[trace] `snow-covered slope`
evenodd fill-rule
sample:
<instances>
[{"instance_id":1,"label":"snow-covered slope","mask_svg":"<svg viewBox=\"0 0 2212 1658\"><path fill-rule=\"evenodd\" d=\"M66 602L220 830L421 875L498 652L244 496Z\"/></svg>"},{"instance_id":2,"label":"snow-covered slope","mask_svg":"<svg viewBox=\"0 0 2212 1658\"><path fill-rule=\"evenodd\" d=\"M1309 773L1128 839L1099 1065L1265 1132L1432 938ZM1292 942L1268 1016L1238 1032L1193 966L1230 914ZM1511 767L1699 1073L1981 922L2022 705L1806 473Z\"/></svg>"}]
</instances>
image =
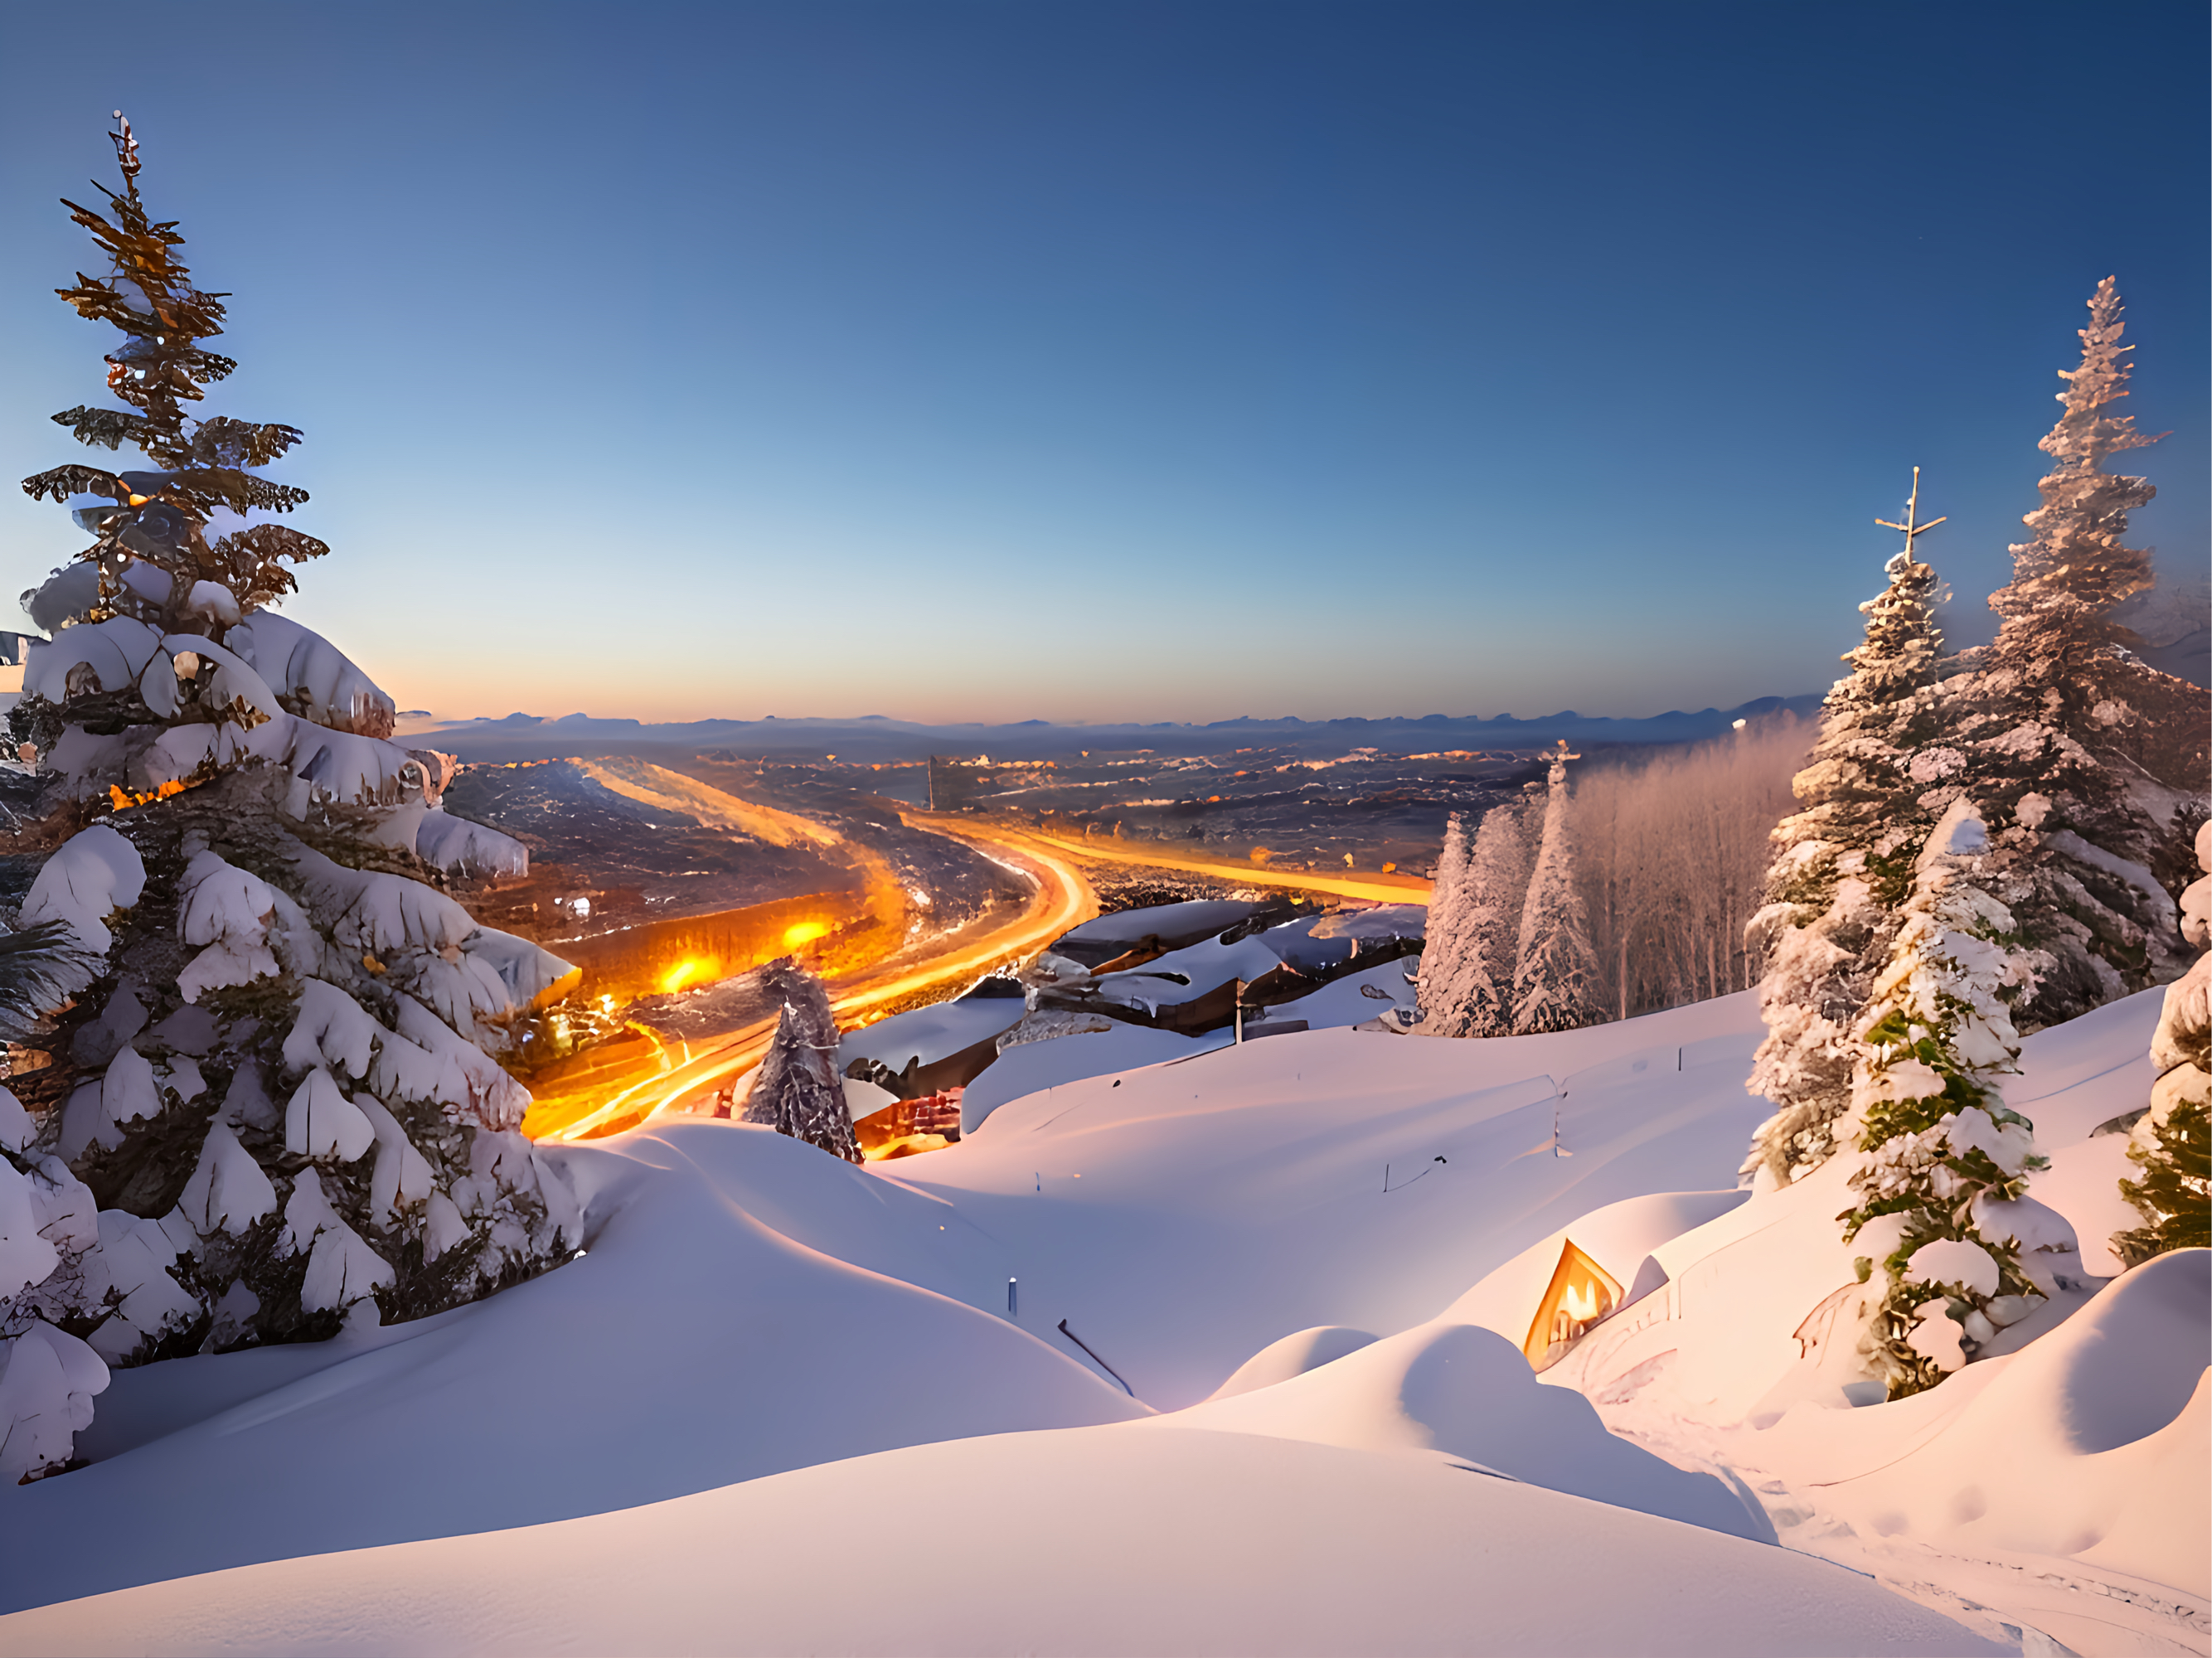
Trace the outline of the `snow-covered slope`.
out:
<instances>
[{"instance_id":1,"label":"snow-covered slope","mask_svg":"<svg viewBox=\"0 0 2212 1658\"><path fill-rule=\"evenodd\" d=\"M0 1531L9 1539L0 1595L16 1606L249 1561L595 1513L930 1438L1118 1420L1144 1413L1121 1392L982 1308L1003 1304L1007 1256L949 1206L762 1128L708 1122L561 1152L586 1193L588 1254L548 1275L441 1316L322 1343L255 1349L118 1371L79 1447L93 1467L0 1493Z\"/></svg>"},{"instance_id":2,"label":"snow-covered slope","mask_svg":"<svg viewBox=\"0 0 2212 1658\"><path fill-rule=\"evenodd\" d=\"M2118 1588L2169 1607L2106 1619L2130 1641L2167 1627L2180 1647L2063 1636L2086 1655L2202 1648L2203 1599L2168 1558L2196 1535L2160 1494L2202 1463L2182 1262L2143 1270L2018 1356L1979 1363L1922 1400L1854 1411L1780 1406L1768 1425L1648 1406L1666 1389L1601 1376L1589 1397L1622 1440L1601 1436L1562 1364L1534 1381L1518 1356L1540 1258L1571 1236L1628 1284L1649 1255L1677 1283L1792 1193L1746 1200L1731 1178L1764 1105L1741 1091L1759 1023L1747 996L1581 1032L1477 1042L1329 1029L1213 1049L1134 1028L1010 1048L995 1072L1031 1054L1144 1037L1182 1044L1182 1058L1009 1097L960 1145L895 1165L896 1179L746 1127L702 1121L562 1152L586 1199L589 1254L491 1301L410 1326L119 1372L84 1443L94 1466L0 1495L15 1606L154 1584L0 1625L6 1649L787 1649L1970 1651L1973 1637L1834 1567L1723 1532L1764 1533L1748 1495L1790 1548L1835 1557L2002 1640ZM2154 996L2031 1039L2016 1097L2060 1151L2136 1104ZM1881 1455L1956 1418L1968 1462L2017 1441L2033 1452L1948 1531L1881 1487ZM2032 1538L2018 1527L2039 1479L2106 1503L2097 1537ZM2116 1406L2096 1355L2136 1354L2144 1327L2164 1330L2158 1380ZM1826 1289L1782 1283L1769 1298L1800 1316ZM2127 1440L2093 1445L2071 1426L2087 1411ZM1127 1378L1135 1403L1069 1337ZM1947 1463L1926 1491L1970 1484Z\"/></svg>"},{"instance_id":3,"label":"snow-covered slope","mask_svg":"<svg viewBox=\"0 0 2212 1658\"><path fill-rule=\"evenodd\" d=\"M287 1561L155 1586L0 1620L0 1645L55 1655L151 1650L176 1654L489 1653L1223 1654L1716 1655L1966 1655L2010 1651L1832 1565L1699 1528L1487 1476L1436 1454L1359 1451L1245 1434L1100 1428L966 1440L833 1463L640 1509L542 1527Z\"/></svg>"},{"instance_id":4,"label":"snow-covered slope","mask_svg":"<svg viewBox=\"0 0 2212 1658\"><path fill-rule=\"evenodd\" d=\"M1128 1074L1083 1077L998 1105L958 1147L903 1166L902 1177L954 1203L1020 1258L1022 1323L1048 1333L1062 1317L1151 1404L1170 1409L1202 1400L1258 1349L1296 1330L1334 1323L1386 1334L1432 1317L1493 1267L1589 1210L1626 1197L1732 1183L1734 1163L1765 1108L1741 1090L1760 1027L1747 994L1629 1023L1553 1035L1457 1042L1341 1028L1270 1037ZM1096 1042L1191 1044L1164 1033L1133 1031L1063 1038L1010 1051L970 1089L963 1114L981 1117L992 1084L1012 1087L1015 1067Z\"/></svg>"}]
</instances>

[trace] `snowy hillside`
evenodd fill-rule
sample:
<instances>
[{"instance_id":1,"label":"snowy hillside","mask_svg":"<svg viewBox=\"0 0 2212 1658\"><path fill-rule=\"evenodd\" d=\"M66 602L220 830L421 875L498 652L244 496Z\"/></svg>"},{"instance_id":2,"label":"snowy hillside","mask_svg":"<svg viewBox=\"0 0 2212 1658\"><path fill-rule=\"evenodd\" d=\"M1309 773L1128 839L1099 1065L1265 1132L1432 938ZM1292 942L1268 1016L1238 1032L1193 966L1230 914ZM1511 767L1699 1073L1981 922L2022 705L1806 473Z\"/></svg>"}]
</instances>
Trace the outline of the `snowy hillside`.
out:
<instances>
[{"instance_id":1,"label":"snowy hillside","mask_svg":"<svg viewBox=\"0 0 2212 1658\"><path fill-rule=\"evenodd\" d=\"M2140 1269L2017 1356L1987 1358L1924 1397L1852 1410L1802 1387L1795 1403L1751 1410L1790 1377L1799 1344L1751 1352L1696 1304L1738 1240L1784 1232L1826 1202L1812 1185L1747 1199L1732 1176L1765 1104L1741 1091L1759 1020L1742 995L1618 1025L1482 1043L1321 1029L1050 1085L1000 1103L959 1145L877 1170L748 1126L700 1121L558 1151L586 1203L586 1255L487 1302L394 1328L118 1371L82 1444L91 1467L1 1494L13 1608L124 1592L0 1620L9 1650L348 1650L370 1626L416 1649L987 1650L2004 1651L2051 1636L2084 1655L2203 1649L2204 1256L2185 1252ZM2154 995L2029 1039L2019 1097L2057 1157L2045 1195L2085 1238L2101 1220L2067 1181L2069 1150L2140 1101ZM1528 1266L1566 1237L1641 1295L1571 1351L1619 1355L1532 1376L1519 1351L1543 1288ZM1850 1275L1819 1260L1779 1274L1789 1331ZM1135 1029L1025 1044L1002 1059L1128 1037L1188 1040ZM1883 1468L1902 1453L1923 1459L1909 1500ZM1680 1382L1698 1365L1729 1374L1720 1388ZM921 1548L939 1565L886 1570Z\"/></svg>"}]
</instances>

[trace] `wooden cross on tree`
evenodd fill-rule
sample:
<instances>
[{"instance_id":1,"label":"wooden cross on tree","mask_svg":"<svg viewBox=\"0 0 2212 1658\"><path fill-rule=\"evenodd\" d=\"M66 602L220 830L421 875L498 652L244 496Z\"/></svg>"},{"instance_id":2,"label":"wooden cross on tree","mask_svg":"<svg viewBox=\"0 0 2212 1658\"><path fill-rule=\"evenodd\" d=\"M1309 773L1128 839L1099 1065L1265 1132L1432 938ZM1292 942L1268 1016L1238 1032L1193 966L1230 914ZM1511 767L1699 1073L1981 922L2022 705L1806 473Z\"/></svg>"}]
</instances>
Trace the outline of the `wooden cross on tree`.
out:
<instances>
[{"instance_id":1,"label":"wooden cross on tree","mask_svg":"<svg viewBox=\"0 0 2212 1658\"><path fill-rule=\"evenodd\" d=\"M1917 521L1917 501L1921 468L1914 466L1911 493L1909 498L1905 521L1900 524L1881 519L1875 520L1877 525L1901 531L1906 536L1902 555L1911 562L1914 556L1914 541L1917 535L1924 532L1948 520L1948 516L1923 524Z\"/></svg>"}]
</instances>

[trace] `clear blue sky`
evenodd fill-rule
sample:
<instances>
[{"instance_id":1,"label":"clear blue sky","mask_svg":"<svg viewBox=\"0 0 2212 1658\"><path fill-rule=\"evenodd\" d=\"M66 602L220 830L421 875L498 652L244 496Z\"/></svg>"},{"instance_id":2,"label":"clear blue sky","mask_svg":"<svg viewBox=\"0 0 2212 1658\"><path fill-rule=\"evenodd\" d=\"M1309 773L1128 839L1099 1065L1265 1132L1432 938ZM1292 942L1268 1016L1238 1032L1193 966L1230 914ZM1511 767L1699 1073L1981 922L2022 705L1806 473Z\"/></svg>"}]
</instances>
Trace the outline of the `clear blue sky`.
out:
<instances>
[{"instance_id":1,"label":"clear blue sky","mask_svg":"<svg viewBox=\"0 0 2212 1658\"><path fill-rule=\"evenodd\" d=\"M1854 640L1914 463L1945 525L1923 544L1958 590L1954 634L1987 636L1983 596L2002 580L2092 285L2117 271L2130 307L2140 423L2174 434L2141 462L2161 488L2138 537L2201 570L2208 542L2207 9L2195 3L1480 5L953 3L265 5L11 6L0 71L0 440L12 477L81 456L48 413L96 397L106 334L50 297L91 255L54 198L114 178L107 112L123 106L143 136L151 202L182 223L199 280L234 294L227 350L243 364L205 409L302 426L308 440L276 474L314 493L295 522L336 547L292 604L410 704L445 713L1105 720L1665 710L1822 688ZM0 503L0 592L27 586L78 544L64 515L8 489Z\"/></svg>"}]
</instances>

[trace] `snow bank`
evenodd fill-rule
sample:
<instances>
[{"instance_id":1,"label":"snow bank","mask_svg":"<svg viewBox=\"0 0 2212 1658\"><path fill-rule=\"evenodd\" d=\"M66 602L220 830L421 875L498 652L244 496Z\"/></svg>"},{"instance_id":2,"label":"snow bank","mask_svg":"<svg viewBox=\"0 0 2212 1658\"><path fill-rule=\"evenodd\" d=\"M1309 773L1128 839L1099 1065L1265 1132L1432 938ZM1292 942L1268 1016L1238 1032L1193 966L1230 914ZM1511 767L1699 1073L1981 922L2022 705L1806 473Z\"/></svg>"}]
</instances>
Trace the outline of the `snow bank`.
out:
<instances>
[{"instance_id":1,"label":"snow bank","mask_svg":"<svg viewBox=\"0 0 2212 1658\"><path fill-rule=\"evenodd\" d=\"M2016 1355L1987 1360L1911 1404L1846 1413L1799 1407L1753 1441L1746 1451L1796 1483L1818 1481L1821 1508L1866 1533L1973 1554L2002 1553L2073 1559L2203 1600L2212 1590L2212 1491L2203 1475L2212 1457L2212 1251L2186 1249L2157 1258L2123 1277L2065 1324Z\"/></svg>"},{"instance_id":2,"label":"snow bank","mask_svg":"<svg viewBox=\"0 0 2212 1658\"><path fill-rule=\"evenodd\" d=\"M1111 1029L1022 1043L1002 1053L989 1068L968 1086L962 1098L963 1136L973 1133L1004 1102L1082 1080L1194 1056L1231 1044L1234 1035L1224 1030L1194 1038L1141 1026L1115 1023Z\"/></svg>"},{"instance_id":3,"label":"snow bank","mask_svg":"<svg viewBox=\"0 0 2212 1658\"><path fill-rule=\"evenodd\" d=\"M1270 1344L1243 1364L1210 1398L1215 1400L1231 1398L1298 1376L1374 1343L1379 1339L1370 1333L1339 1326L1322 1326L1292 1333Z\"/></svg>"},{"instance_id":4,"label":"snow bank","mask_svg":"<svg viewBox=\"0 0 2212 1658\"><path fill-rule=\"evenodd\" d=\"M1309 1031L1230 1046L1225 1031L1198 1042L1133 1026L1012 1048L970 1087L962 1102L971 1127L959 1145L902 1164L902 1178L949 1199L1021 1258L1021 1323L1049 1333L1061 1317L1151 1405L1169 1409L1202 1400L1259 1350L1289 1333L1327 1324L1391 1333L1431 1320L1492 1270L1592 1209L1627 1198L1731 1181L1752 1130L1771 1108L1743 1094L1741 1081L1760 1029L1748 993L1635 1021L1556 1035L1430 1042L1351 1028ZM1187 1062L1126 1070L1179 1048ZM1068 1073L1087 1053L1097 1074Z\"/></svg>"},{"instance_id":5,"label":"snow bank","mask_svg":"<svg viewBox=\"0 0 2212 1658\"><path fill-rule=\"evenodd\" d=\"M421 1321L309 1345L258 1348L118 1371L76 1448L94 1466L25 1487L0 1486L0 1531L11 1540L0 1596L10 1608L250 1562L593 1514L929 1439L1128 1419L1144 1408L1001 1317L1010 1258L947 1204L763 1129L705 1121L541 1154L572 1173L586 1202L588 1255L489 1299ZM343 1302L357 1262L307 1202L301 1218L319 1296Z\"/></svg>"},{"instance_id":6,"label":"snow bank","mask_svg":"<svg viewBox=\"0 0 2212 1658\"><path fill-rule=\"evenodd\" d=\"M368 1648L502 1653L994 1653L1613 1655L1997 1654L2008 1650L1825 1562L1486 1475L1431 1454L1377 1454L1242 1434L1103 1427L995 1436L896 1450L586 1520L250 1567L21 1614L0 1622L0 1645L47 1653L352 1653Z\"/></svg>"},{"instance_id":7,"label":"snow bank","mask_svg":"<svg viewBox=\"0 0 2212 1658\"><path fill-rule=\"evenodd\" d=\"M2154 1262L2012 1357L1982 1359L1920 1399L1850 1412L1783 1400L1729 1427L1692 1423L1675 1380L1705 1365L1742 1417L1801 1357L1800 1322L1853 1272L1818 1176L1759 1198L1724 1190L1766 1105L1742 1093L1759 1016L1748 994L1625 1023L1530 1038L1425 1042L1340 1028L1220 1047L1132 1027L1012 1048L977 1086L1037 1064L1044 1087L1010 1090L961 1145L877 1172L755 1128L702 1121L540 1154L574 1179L589 1254L494 1299L406 1326L118 1372L77 1446L92 1467L0 1494L15 1606L321 1551L409 1546L179 1584L0 1629L0 1645L315 1648L373 1631L538 1649L552 1637L593 1649L912 1649L917 1628L948 1649L1342 1649L1793 1651L1983 1649L1864 1578L1711 1529L1745 1517L1738 1499L1693 1469L1738 1469L1793 1549L1876 1550L1898 1509L1877 1487L1885 1463L1937 1452L1972 1410L1991 1412L1976 1466L2031 1445L2002 1506L2029 1512L2038 1468L2082 1526L2066 1557L2014 1553L2052 1537L1910 1529L1866 1568L1910 1587L1967 1569L1935 1551L1956 1534L2013 1576L1970 1598L2002 1606L2057 1572L2185 1600L2172 1558L2201 1533L2173 1492L2204 1467L2190 1346L2160 1347L2200 1286ZM1520 1358L1533 1267L1569 1236L1623 1281L1664 1273L1536 1382ZM2086 1122L2130 1110L2124 1060L2144 1044L2124 1010L2086 1036L2069 1027L2028 1040L2024 1082ZM399 1035L376 1045L368 1081L387 1101L441 1066L428 1013L404 1002ZM1587 1361L1663 1315L1674 1327L1624 1370ZM921 1540L953 1540L959 1570L890 1570ZM200 1206L211 1224L233 1212L216 1143ZM378 1144L377 1196L405 1207L409 1173ZM1539 1487L1543 1481L1703 1521L1695 1527ZM1573 1381L1632 1443L1596 1435ZM339 1021L302 1039L349 1062ZM1753 1333L1698 1356L1703 1331ZM529 1154L514 1136L478 1136L501 1157ZM2146 1373L2122 1388L2109 1375L2121 1354ZM1135 1403L1070 1338L1127 1378ZM1198 1409L1153 1424L1145 1407Z\"/></svg>"},{"instance_id":8,"label":"snow bank","mask_svg":"<svg viewBox=\"0 0 2212 1658\"><path fill-rule=\"evenodd\" d=\"M1273 1386L1209 1400L1148 1425L1262 1434L1361 1449L1431 1449L1467 1459L1517 1480L1759 1541L1773 1540L1764 1515L1711 1476L1682 1471L1607 1431L1587 1399L1537 1382L1517 1342L1470 1324L1440 1320L1378 1341Z\"/></svg>"}]
</instances>

